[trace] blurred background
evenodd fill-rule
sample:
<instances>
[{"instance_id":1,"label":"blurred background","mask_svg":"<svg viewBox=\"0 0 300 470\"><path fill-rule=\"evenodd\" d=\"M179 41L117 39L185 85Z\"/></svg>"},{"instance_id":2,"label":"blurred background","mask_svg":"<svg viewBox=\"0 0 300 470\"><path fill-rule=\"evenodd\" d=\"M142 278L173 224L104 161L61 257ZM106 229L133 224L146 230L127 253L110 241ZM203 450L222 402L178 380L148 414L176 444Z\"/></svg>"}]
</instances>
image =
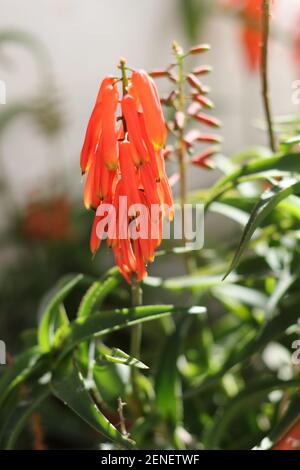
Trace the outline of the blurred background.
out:
<instances>
[{"instance_id":1,"label":"blurred background","mask_svg":"<svg viewBox=\"0 0 300 470\"><path fill-rule=\"evenodd\" d=\"M86 127L102 76L115 72L120 56L125 56L130 66L150 70L164 67L172 61L171 44L175 38L184 48L200 41L211 43L212 49L204 59L214 68L207 81L212 88L211 96L216 106L215 114L223 121L224 153L230 155L242 147L266 143L264 133L251 124L263 113L261 107L259 74L249 66L247 54L240 37L243 20L239 9L244 2L193 0L136 0L90 1L85 4L78 0L27 0L26 7L17 0L2 0L0 32L0 78L6 87L6 104L0 104L1 225L1 301L0 336L14 347L22 327L35 325L37 305L42 294L62 275L69 272L82 271L97 275L111 265L111 259L107 249L103 248L92 263L88 243L92 215L84 210L82 200L83 186L80 181L79 156ZM297 0L278 0L274 12L273 40L271 48L271 86L273 111L278 115L298 111L297 106L285 98L292 95L292 84L300 75L300 71L292 51L300 10ZM189 188L200 188L210 186L216 178L216 172L192 169L189 175ZM208 219L206 226L206 240L214 239L218 218ZM170 259L167 266L155 265L154 272L181 271L180 265L170 265ZM222 236L232 229L223 226ZM162 82L161 91L169 85Z\"/></svg>"},{"instance_id":2,"label":"blurred background","mask_svg":"<svg viewBox=\"0 0 300 470\"><path fill-rule=\"evenodd\" d=\"M36 325L38 304L42 295L63 274L80 271L97 276L112 264L106 247L91 261L88 244L92 215L84 210L82 200L83 186L80 181L79 156L86 127L101 79L106 74L114 73L120 56L125 56L130 66L150 70L166 66L172 60L171 45L174 38L185 47L203 41L211 44L213 50L203 59L213 66L213 74L206 80L212 88L211 96L216 106L215 114L224 122L221 133L224 138L223 152L227 155L237 152L241 147L266 143L264 133L252 125L262 114L259 75L249 67L240 36L242 21L239 12L239 2L198 0L91 0L85 3L78 0L27 0L26 5L18 0L1 0L0 45L0 78L6 87L6 104L0 104L0 155L1 207L0 287L1 301L0 336L12 351L18 349L20 342L19 333L24 328ZM300 16L300 9L298 0L278 0L274 12L270 68L273 112L277 114L299 112L299 108L292 101L292 83L300 77L300 68L294 60L294 36ZM210 186L216 178L216 172L195 169L190 172L189 180L190 188L201 188ZM219 221L213 220L207 224L206 240L216 239L215 228ZM157 263L152 272L165 272L172 268ZM173 275L182 268L172 266ZM230 232L224 226L222 236ZM169 86L162 82L161 90Z\"/></svg>"},{"instance_id":3,"label":"blurred background","mask_svg":"<svg viewBox=\"0 0 300 470\"><path fill-rule=\"evenodd\" d=\"M213 66L214 72L209 79L218 115L223 121L224 152L234 152L243 145L257 144L260 134L250 127L252 122L261 112L258 75L249 73L239 38L239 26L237 18L229 12L225 14L212 8L214 1L196 0L150 0L106 1L90 0L85 7L80 0L28 0L25 7L17 0L2 0L1 28L30 34L39 44L39 54L33 55L25 42L2 44L1 49L1 79L5 81L7 89L7 106L11 105L22 98L26 99L38 92L49 98L54 92L55 102L64 124L63 130L50 141L26 119L17 120L7 131L1 142L1 150L5 175L11 187L18 187L18 191L13 191L14 200L22 206L35 191L47 192L50 187L62 185L69 195L79 195L82 189L78 183L78 157L87 123L102 75L115 71L120 56L125 56L132 67L151 69L163 67L171 61L171 43L175 39L184 46L202 40L211 44L212 50L205 59ZM273 111L281 114L290 112L293 104L285 98L291 95L291 82L297 78L297 71L286 49L291 47L287 34L299 19L299 2L295 0L278 0L274 16L274 34L278 33L277 41L273 43L271 67ZM190 13L189 7L199 11L194 15ZM197 184L203 184L200 174ZM43 82L48 77L49 83Z\"/></svg>"},{"instance_id":4,"label":"blurred background","mask_svg":"<svg viewBox=\"0 0 300 470\"><path fill-rule=\"evenodd\" d=\"M6 92L6 103L0 104L0 329L0 339L6 342L8 353L13 354L32 341L31 331L37 324L41 298L66 273L81 272L97 277L113 264L108 248L103 246L93 261L89 251L89 234L93 216L84 209L82 199L83 186L79 166L79 157L87 123L103 75L115 73L120 56L125 56L130 67L149 70L163 68L172 61L171 45L174 38L185 48L203 41L211 44L212 49L202 60L213 66L213 73L204 80L212 89L211 97L216 107L214 114L224 122L220 133L225 140L221 151L226 155L235 154L242 148L266 144L265 133L253 124L262 116L259 73L249 66L249 58L241 39L243 20L240 10L244 0L90 0L86 2L79 0L0 0L1 9L0 30L0 81ZM274 8L270 65L272 107L274 114L282 115L299 112L299 106L292 102L292 85L300 76L300 57L295 52L300 39L300 6L298 0L277 0ZM48 421L53 447L85 446L85 440L96 438L85 434L87 429L65 413L64 422L69 434L58 430L50 407L43 410ZM225 219L210 216L206 223L206 248L219 241L219 237L229 237L236 228ZM219 172L193 168L189 174L189 189L199 189L212 186ZM169 258L164 261L158 260L150 270L150 274L158 275L183 273L184 269L177 261L172 264ZM111 305L130 304L128 288L124 284L108 301ZM150 326L144 338L145 348L152 351L153 332ZM145 301L152 296L152 303L167 299L153 299L153 292L145 290ZM159 85L162 93L169 89L169 84L162 81ZM119 393L115 382L108 394ZM116 344L121 345L128 337L120 336ZM174 165L168 164L169 175L174 172Z\"/></svg>"}]
</instances>

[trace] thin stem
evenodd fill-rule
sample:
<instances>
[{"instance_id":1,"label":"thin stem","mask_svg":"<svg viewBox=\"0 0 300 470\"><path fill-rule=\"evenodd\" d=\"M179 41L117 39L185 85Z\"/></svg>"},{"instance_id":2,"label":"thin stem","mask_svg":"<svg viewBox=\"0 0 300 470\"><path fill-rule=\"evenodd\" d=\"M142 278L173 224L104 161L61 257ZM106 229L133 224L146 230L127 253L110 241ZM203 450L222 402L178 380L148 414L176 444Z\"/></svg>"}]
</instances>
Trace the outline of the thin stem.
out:
<instances>
[{"instance_id":1,"label":"thin stem","mask_svg":"<svg viewBox=\"0 0 300 470\"><path fill-rule=\"evenodd\" d=\"M263 13L262 26L262 52L261 69L262 91L263 102L265 115L267 123L270 148L275 154L276 150L276 144L272 121L269 93L268 68L268 50L270 26L270 0L262 0L262 9Z\"/></svg>"},{"instance_id":2,"label":"thin stem","mask_svg":"<svg viewBox=\"0 0 300 470\"><path fill-rule=\"evenodd\" d=\"M185 207L187 203L187 195L188 191L187 184L187 171L186 148L184 139L185 131L185 122L184 122L178 133L178 152L179 162L180 184L180 202L182 213L182 234L183 244L185 247L187 242L185 234L186 223L185 212ZM186 103L187 99L185 91L184 59L185 55L181 47L174 41L173 46L173 50L176 58L178 70L178 102L177 111L186 116ZM195 270L195 261L193 257L192 258L188 252L185 256L186 269L189 274Z\"/></svg>"},{"instance_id":3,"label":"thin stem","mask_svg":"<svg viewBox=\"0 0 300 470\"><path fill-rule=\"evenodd\" d=\"M142 324L137 324L132 327L131 334L131 338L130 353L132 357L139 359L140 355L141 346L142 338ZM133 274L132 277L131 293L132 307L142 306L142 290L139 282L138 282L135 274ZM132 393L139 412L141 407L139 395L138 376L138 372L134 365L131 369L131 377Z\"/></svg>"},{"instance_id":4,"label":"thin stem","mask_svg":"<svg viewBox=\"0 0 300 470\"><path fill-rule=\"evenodd\" d=\"M128 90L128 84L129 84L126 70L127 70L126 64L126 60L123 58L121 58L120 61L119 67L121 71L122 75L121 82L122 80L122 90L123 96L127 94ZM122 116L122 120L123 124L124 134L126 134L127 130L127 126L126 121L123 115Z\"/></svg>"},{"instance_id":5,"label":"thin stem","mask_svg":"<svg viewBox=\"0 0 300 470\"><path fill-rule=\"evenodd\" d=\"M131 349L131 354L133 357L140 358L141 336L142 331L141 324L137 324L132 328ZM132 301L132 307L142 306L142 290L139 283L136 278L136 275L132 275L131 297Z\"/></svg>"},{"instance_id":6,"label":"thin stem","mask_svg":"<svg viewBox=\"0 0 300 470\"><path fill-rule=\"evenodd\" d=\"M187 201L187 175L186 152L186 148L184 138L185 127L184 124L180 130L179 128L179 134L178 138L179 142L178 151L179 160L180 182L180 199L182 211L182 233L184 245L186 243L184 230L185 224L184 208ZM185 115L185 107L186 103L185 88L184 65L183 63L184 55L182 50L175 41L173 44L173 49L176 57L178 68L178 111Z\"/></svg>"}]
</instances>

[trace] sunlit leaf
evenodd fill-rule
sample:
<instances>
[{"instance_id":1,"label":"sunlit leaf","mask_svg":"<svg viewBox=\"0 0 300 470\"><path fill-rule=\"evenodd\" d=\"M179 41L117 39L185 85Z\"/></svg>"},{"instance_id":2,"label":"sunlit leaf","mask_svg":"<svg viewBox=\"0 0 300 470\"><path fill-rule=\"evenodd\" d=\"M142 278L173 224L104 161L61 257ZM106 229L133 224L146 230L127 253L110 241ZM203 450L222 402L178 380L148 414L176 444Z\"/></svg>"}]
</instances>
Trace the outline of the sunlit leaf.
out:
<instances>
[{"instance_id":1,"label":"sunlit leaf","mask_svg":"<svg viewBox=\"0 0 300 470\"><path fill-rule=\"evenodd\" d=\"M83 279L83 274L72 276L68 276L59 282L57 286L51 291L43 301L40 307L40 311L43 312L38 331L38 338L41 349L45 352L49 351L54 341L56 322L60 314L60 310L59 309L60 305L68 295Z\"/></svg>"}]
</instances>

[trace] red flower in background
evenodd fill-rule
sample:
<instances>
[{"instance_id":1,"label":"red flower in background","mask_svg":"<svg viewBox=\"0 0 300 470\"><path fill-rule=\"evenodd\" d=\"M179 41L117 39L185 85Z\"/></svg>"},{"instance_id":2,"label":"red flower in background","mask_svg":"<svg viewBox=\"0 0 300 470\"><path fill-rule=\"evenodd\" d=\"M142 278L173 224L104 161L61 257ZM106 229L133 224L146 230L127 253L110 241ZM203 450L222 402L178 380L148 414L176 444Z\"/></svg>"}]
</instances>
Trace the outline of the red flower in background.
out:
<instances>
[{"instance_id":1,"label":"red flower in background","mask_svg":"<svg viewBox=\"0 0 300 470\"><path fill-rule=\"evenodd\" d=\"M248 65L249 65L250 70L254 71L258 68L260 60L261 40L262 40L261 31L261 19L262 13L261 4L261 0L221 0L222 5L229 8L234 8L238 10L242 20L241 37L245 52Z\"/></svg>"},{"instance_id":2,"label":"red flower in background","mask_svg":"<svg viewBox=\"0 0 300 470\"><path fill-rule=\"evenodd\" d=\"M298 421L289 429L277 443L273 446L272 450L299 450L300 448L300 421Z\"/></svg>"},{"instance_id":3,"label":"red flower in background","mask_svg":"<svg viewBox=\"0 0 300 470\"><path fill-rule=\"evenodd\" d=\"M241 34L241 38L245 53L248 65L251 71L255 71L259 68L261 54L262 32L262 27L261 23L262 15L262 0L221 0L222 5L229 8L234 8L238 10L242 21Z\"/></svg>"},{"instance_id":4,"label":"red flower in background","mask_svg":"<svg viewBox=\"0 0 300 470\"><path fill-rule=\"evenodd\" d=\"M51 201L43 202L38 201L30 203L25 210L25 216L22 225L22 230L25 236L32 239L49 240L67 240L72 236L71 217L71 208L69 202L65 199L61 197Z\"/></svg>"},{"instance_id":5,"label":"red flower in background","mask_svg":"<svg viewBox=\"0 0 300 470\"><path fill-rule=\"evenodd\" d=\"M162 219L164 215L170 219L173 217L173 200L165 169L163 151L167 135L167 131L156 86L151 77L144 71L133 71L121 101L122 116L117 116L119 97L116 78L107 77L102 81L96 102L87 129L81 156L81 168L83 173L87 173L84 191L85 206L96 210L90 243L91 250L94 254L101 244L102 234L106 233L108 246L112 248L119 270L130 284L133 272L139 281L145 277L147 263L154 260L154 252L162 238ZM133 239L131 231L132 221L136 224L139 214L154 233L148 231L147 237L139 233ZM130 214L122 210L122 198L126 199L128 208L133 205L143 205L144 214L140 214L141 208ZM107 217L110 212L115 214L116 222L113 233L107 231ZM153 216L152 210L153 204L159 205L159 213Z\"/></svg>"},{"instance_id":6,"label":"red flower in background","mask_svg":"<svg viewBox=\"0 0 300 470\"><path fill-rule=\"evenodd\" d=\"M251 71L256 71L260 64L261 56L262 30L261 26L262 10L262 4L261 0L246 0L244 8L242 12L244 24L242 28L242 39L244 46L249 67Z\"/></svg>"}]
</instances>

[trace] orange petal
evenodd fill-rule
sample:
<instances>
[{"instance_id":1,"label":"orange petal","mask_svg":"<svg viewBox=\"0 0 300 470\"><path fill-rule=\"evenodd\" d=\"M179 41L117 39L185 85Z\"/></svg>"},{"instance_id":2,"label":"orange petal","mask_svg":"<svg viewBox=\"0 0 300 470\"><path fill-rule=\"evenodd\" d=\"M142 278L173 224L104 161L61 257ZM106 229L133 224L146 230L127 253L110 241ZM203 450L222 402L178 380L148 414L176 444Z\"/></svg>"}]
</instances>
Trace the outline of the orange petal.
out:
<instances>
[{"instance_id":1,"label":"orange petal","mask_svg":"<svg viewBox=\"0 0 300 470\"><path fill-rule=\"evenodd\" d=\"M87 209L91 208L95 209L99 206L100 200L98 196L97 198L95 187L95 173L96 163L95 156L92 161L91 166L86 179L84 190L84 204Z\"/></svg>"},{"instance_id":2,"label":"orange petal","mask_svg":"<svg viewBox=\"0 0 300 470\"><path fill-rule=\"evenodd\" d=\"M90 249L93 255L94 254L95 254L98 249L99 249L102 239L98 237L97 232L97 226L100 220L100 217L96 215L93 222L91 234L90 239Z\"/></svg>"},{"instance_id":3,"label":"orange petal","mask_svg":"<svg viewBox=\"0 0 300 470\"><path fill-rule=\"evenodd\" d=\"M139 117L140 127L142 134L144 140L147 147L150 158L150 164L153 170L154 176L155 174L155 179L158 180L160 179L162 175L160 173L157 162L156 155L154 148L148 137L144 118L144 113L139 113Z\"/></svg>"},{"instance_id":4,"label":"orange petal","mask_svg":"<svg viewBox=\"0 0 300 470\"><path fill-rule=\"evenodd\" d=\"M88 170L91 162L91 159L95 151L101 135L102 125L102 121L101 117L102 115L100 106L96 105L93 111L87 127L85 138L80 157L80 166L83 175Z\"/></svg>"},{"instance_id":5,"label":"orange petal","mask_svg":"<svg viewBox=\"0 0 300 470\"><path fill-rule=\"evenodd\" d=\"M80 162L81 170L83 174L88 170L91 162L91 158L95 151L101 135L102 123L102 108L101 104L103 99L104 91L106 87L114 84L115 80L113 76L106 76L101 83L94 108L91 115L87 128L84 142L83 147L81 153Z\"/></svg>"},{"instance_id":6,"label":"orange petal","mask_svg":"<svg viewBox=\"0 0 300 470\"><path fill-rule=\"evenodd\" d=\"M160 205L160 200L158 192L158 183L157 183L154 175L153 170L150 164L146 163L142 164L139 170L142 186L144 190L144 194L147 201L149 201L149 204L156 204Z\"/></svg>"},{"instance_id":7,"label":"orange petal","mask_svg":"<svg viewBox=\"0 0 300 470\"><path fill-rule=\"evenodd\" d=\"M121 174L121 178L123 182L126 195L128 199L128 206L140 203L139 186L136 167L135 167L132 155L132 149L130 141L123 141L119 143L119 161Z\"/></svg>"},{"instance_id":8,"label":"orange petal","mask_svg":"<svg viewBox=\"0 0 300 470\"><path fill-rule=\"evenodd\" d=\"M104 94L104 91L106 87L110 86L115 84L115 78L112 76L106 76L102 81L100 86L96 101L96 103L102 102Z\"/></svg>"},{"instance_id":9,"label":"orange petal","mask_svg":"<svg viewBox=\"0 0 300 470\"><path fill-rule=\"evenodd\" d=\"M148 137L156 149L162 148L165 143L167 135L167 131L165 122L162 111L159 97L156 85L152 78L144 71L134 71L131 79L132 85L137 95L145 116L145 124Z\"/></svg>"},{"instance_id":10,"label":"orange petal","mask_svg":"<svg viewBox=\"0 0 300 470\"><path fill-rule=\"evenodd\" d=\"M102 104L103 108L103 116L106 119L103 119L102 128L101 142L102 152L101 154L105 164L110 169L116 169L118 162L118 147L117 143L118 135L116 119L116 114L118 103L118 94L117 85L113 86L109 85L103 92L103 100Z\"/></svg>"},{"instance_id":11,"label":"orange petal","mask_svg":"<svg viewBox=\"0 0 300 470\"><path fill-rule=\"evenodd\" d=\"M141 160L145 161L149 161L149 153L145 144L140 126L136 102L133 96L128 93L123 97L122 102L122 108L123 114L125 118L130 141L133 143ZM140 164L141 161L139 161L135 164Z\"/></svg>"},{"instance_id":12,"label":"orange petal","mask_svg":"<svg viewBox=\"0 0 300 470\"><path fill-rule=\"evenodd\" d=\"M139 282L143 280L147 275L147 272L143 257L143 255L141 245L141 240L136 239L138 240L134 240L134 250L136 261L136 269L137 279Z\"/></svg>"}]
</instances>

